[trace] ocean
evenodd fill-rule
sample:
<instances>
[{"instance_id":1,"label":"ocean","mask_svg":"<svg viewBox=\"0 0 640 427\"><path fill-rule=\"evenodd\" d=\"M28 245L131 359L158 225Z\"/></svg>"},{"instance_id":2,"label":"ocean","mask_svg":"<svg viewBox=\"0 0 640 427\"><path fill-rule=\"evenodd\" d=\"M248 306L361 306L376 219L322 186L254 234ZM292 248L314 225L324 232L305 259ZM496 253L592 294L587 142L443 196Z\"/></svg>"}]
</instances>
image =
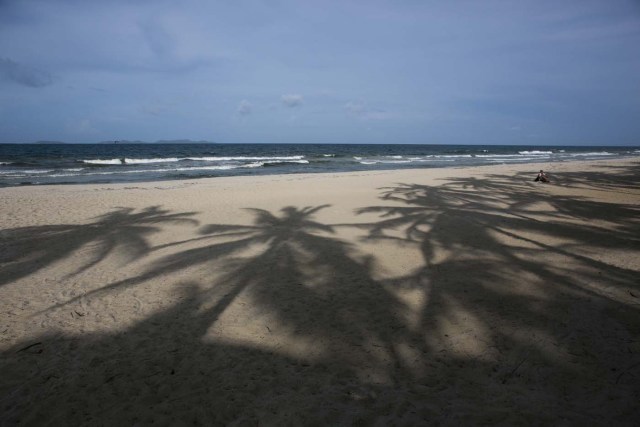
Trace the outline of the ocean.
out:
<instances>
[{"instance_id":1,"label":"ocean","mask_svg":"<svg viewBox=\"0 0 640 427\"><path fill-rule=\"evenodd\" d=\"M95 183L135 182L247 175L335 172L411 168L428 168L540 162L559 162L640 156L640 147L553 146L439 145L274 144L115 144L0 144L0 186Z\"/></svg>"}]
</instances>

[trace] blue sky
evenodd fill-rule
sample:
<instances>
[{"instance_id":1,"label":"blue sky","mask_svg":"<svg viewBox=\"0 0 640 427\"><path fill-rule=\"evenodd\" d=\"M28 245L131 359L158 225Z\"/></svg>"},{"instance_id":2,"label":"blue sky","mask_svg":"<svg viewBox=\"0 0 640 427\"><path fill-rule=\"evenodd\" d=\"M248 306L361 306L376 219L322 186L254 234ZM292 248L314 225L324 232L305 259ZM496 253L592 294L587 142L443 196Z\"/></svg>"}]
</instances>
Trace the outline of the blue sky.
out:
<instances>
[{"instance_id":1,"label":"blue sky","mask_svg":"<svg viewBox=\"0 0 640 427\"><path fill-rule=\"evenodd\" d=\"M182 1L0 0L0 142L133 140L186 139L236 143L356 143L640 145L640 1L542 1Z\"/></svg>"}]
</instances>

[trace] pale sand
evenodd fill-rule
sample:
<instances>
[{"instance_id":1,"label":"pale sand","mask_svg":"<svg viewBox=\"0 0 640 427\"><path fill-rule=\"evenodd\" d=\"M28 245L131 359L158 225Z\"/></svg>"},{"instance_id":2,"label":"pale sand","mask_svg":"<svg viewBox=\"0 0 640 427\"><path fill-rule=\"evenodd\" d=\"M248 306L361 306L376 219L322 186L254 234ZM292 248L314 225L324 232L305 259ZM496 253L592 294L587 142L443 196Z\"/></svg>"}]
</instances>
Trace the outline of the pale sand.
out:
<instances>
[{"instance_id":1,"label":"pale sand","mask_svg":"<svg viewBox=\"0 0 640 427\"><path fill-rule=\"evenodd\" d=\"M138 184L0 188L0 420L2 424L98 425L167 424L318 425L515 424L590 425L634 424L640 417L640 160L333 174L225 178ZM540 167L551 173L552 185L531 182Z\"/></svg>"}]
</instances>

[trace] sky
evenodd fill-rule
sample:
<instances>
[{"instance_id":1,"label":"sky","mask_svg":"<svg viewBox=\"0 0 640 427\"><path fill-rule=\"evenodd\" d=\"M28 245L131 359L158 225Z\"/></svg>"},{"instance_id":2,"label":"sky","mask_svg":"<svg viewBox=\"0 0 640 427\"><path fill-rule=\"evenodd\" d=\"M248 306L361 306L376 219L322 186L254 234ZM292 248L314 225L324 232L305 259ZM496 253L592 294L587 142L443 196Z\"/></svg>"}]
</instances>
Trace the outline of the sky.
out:
<instances>
[{"instance_id":1,"label":"sky","mask_svg":"<svg viewBox=\"0 0 640 427\"><path fill-rule=\"evenodd\" d=\"M640 0L516 1L301 1L109 0L0 0L0 143L52 140L78 143L117 140L195 139L226 143L351 143L586 145L640 145Z\"/></svg>"}]
</instances>

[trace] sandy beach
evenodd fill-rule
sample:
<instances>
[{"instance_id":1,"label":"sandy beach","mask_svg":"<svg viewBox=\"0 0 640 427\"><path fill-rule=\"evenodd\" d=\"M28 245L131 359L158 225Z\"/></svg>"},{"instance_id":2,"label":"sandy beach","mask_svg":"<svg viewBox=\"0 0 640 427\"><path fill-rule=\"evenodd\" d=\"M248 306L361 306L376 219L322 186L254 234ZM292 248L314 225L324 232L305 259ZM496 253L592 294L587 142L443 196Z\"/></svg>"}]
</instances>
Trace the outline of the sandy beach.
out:
<instances>
[{"instance_id":1,"label":"sandy beach","mask_svg":"<svg viewBox=\"0 0 640 427\"><path fill-rule=\"evenodd\" d=\"M44 186L0 188L0 425L477 425L634 425L640 415L640 158L625 160L322 174L255 176L127 184ZM549 172L551 184L533 183L538 168Z\"/></svg>"}]
</instances>

